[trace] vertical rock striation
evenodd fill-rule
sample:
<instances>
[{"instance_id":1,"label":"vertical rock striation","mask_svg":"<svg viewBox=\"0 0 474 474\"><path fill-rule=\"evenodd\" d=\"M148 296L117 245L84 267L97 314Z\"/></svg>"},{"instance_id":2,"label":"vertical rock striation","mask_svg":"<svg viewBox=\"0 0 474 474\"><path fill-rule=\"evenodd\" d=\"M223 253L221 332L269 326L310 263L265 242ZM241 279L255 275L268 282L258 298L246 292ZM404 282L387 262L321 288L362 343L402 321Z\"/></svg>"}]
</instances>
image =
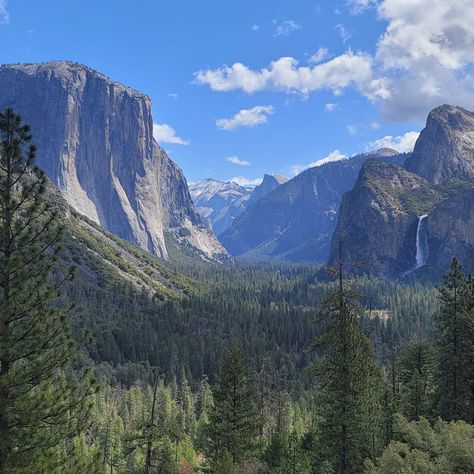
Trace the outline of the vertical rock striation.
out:
<instances>
[{"instance_id":1,"label":"vertical rock striation","mask_svg":"<svg viewBox=\"0 0 474 474\"><path fill-rule=\"evenodd\" d=\"M62 61L38 64L4 65L0 67L0 108L12 107L31 125L35 143L38 147L38 165L44 168L53 183L57 185L70 205L114 234L138 245L164 258L168 256L164 235L169 228L178 236L180 227L186 227L188 243L202 241L196 249L210 259L225 253L213 235L204 229L187 192L187 185L181 172L154 140L150 98L130 88L124 86L85 66L75 63Z\"/></svg>"}]
</instances>

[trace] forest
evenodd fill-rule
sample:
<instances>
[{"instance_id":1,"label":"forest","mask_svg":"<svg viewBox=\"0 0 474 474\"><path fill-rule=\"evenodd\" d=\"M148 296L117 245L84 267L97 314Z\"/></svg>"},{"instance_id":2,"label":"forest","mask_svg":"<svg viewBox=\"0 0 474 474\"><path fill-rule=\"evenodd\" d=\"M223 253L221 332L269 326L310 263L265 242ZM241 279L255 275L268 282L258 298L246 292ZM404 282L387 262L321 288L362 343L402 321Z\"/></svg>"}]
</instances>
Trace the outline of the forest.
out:
<instances>
[{"instance_id":1,"label":"forest","mask_svg":"<svg viewBox=\"0 0 474 474\"><path fill-rule=\"evenodd\" d=\"M9 108L0 117L0 473L195 473L468 473L474 471L474 282L464 271L455 256L440 282L392 282L367 275L352 278L349 266L341 261L337 268L322 268L313 264L267 263L207 263L182 255L165 264L169 274L179 275L186 290L178 297L138 289L132 282L115 277L110 267L101 267L94 279L83 270L92 257L81 251L79 239L69 238L68 219L51 194L47 177L34 166L35 152L29 127Z\"/></svg>"}]
</instances>

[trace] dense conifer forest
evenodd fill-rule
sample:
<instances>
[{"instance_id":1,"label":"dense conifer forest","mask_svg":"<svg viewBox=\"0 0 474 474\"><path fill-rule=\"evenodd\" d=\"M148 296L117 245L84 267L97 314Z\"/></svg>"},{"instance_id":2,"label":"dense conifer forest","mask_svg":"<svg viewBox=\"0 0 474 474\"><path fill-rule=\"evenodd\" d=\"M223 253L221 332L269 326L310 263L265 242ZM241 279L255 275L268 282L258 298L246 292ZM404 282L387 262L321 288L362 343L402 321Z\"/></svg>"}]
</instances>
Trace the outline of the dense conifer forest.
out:
<instances>
[{"instance_id":1,"label":"dense conifer forest","mask_svg":"<svg viewBox=\"0 0 474 474\"><path fill-rule=\"evenodd\" d=\"M0 473L52 472L77 473L375 473L473 473L474 469L474 283L454 257L440 284L412 282L396 283L364 275L353 279L343 263L330 271L312 264L208 263L182 255L162 266L184 289L176 293L141 288L118 275L111 266L98 267L94 277L86 270L94 267L93 253L81 251L82 239L71 237L71 222L59 205L52 203L44 173L34 167L35 150L28 127L9 109L0 115L0 262Z\"/></svg>"}]
</instances>

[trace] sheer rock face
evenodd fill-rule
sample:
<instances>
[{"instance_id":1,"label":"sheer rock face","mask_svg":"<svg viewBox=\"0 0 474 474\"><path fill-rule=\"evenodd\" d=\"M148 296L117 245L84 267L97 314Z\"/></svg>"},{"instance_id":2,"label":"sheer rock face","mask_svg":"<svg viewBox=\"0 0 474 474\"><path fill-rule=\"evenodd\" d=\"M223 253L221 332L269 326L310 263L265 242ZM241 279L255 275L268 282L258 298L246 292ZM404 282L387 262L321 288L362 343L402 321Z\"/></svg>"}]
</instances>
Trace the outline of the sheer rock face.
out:
<instances>
[{"instance_id":1,"label":"sheer rock face","mask_svg":"<svg viewBox=\"0 0 474 474\"><path fill-rule=\"evenodd\" d=\"M154 140L150 98L141 93L112 81L103 75L82 65L69 62L52 62L43 64L5 65L0 67L0 108L11 107L31 125L34 141L38 147L37 164L45 169L52 182L58 186L71 206L116 235L136 244L164 258L168 256L164 236L165 229L185 227L189 230L188 240L202 240L202 248L195 248L210 258L225 253L213 235L204 229L190 199L185 180L181 172Z\"/></svg>"},{"instance_id":2,"label":"sheer rock face","mask_svg":"<svg viewBox=\"0 0 474 474\"><path fill-rule=\"evenodd\" d=\"M474 181L474 114L460 107L444 105L435 109L429 114L425 128L420 134L413 153L406 163L406 169L423 177L434 184L439 184L453 179L469 181Z\"/></svg>"},{"instance_id":3,"label":"sheer rock face","mask_svg":"<svg viewBox=\"0 0 474 474\"><path fill-rule=\"evenodd\" d=\"M236 218L233 223L219 238L231 255L247 258L266 259L273 258L294 261L315 261L324 262L328 257L332 235L336 226L338 211L343 194L351 189L356 181L360 169L367 159L374 158L401 163L406 159L406 155L400 155L393 150L383 149L373 153L354 156L350 159L329 163L308 169L289 181L280 185Z\"/></svg>"},{"instance_id":4,"label":"sheer rock face","mask_svg":"<svg viewBox=\"0 0 474 474\"><path fill-rule=\"evenodd\" d=\"M427 220L428 250L429 248L428 263L430 266L444 271L448 268L452 258L455 256L462 262L466 272L474 272L474 189L467 189L459 192L442 202L428 215Z\"/></svg>"},{"instance_id":5,"label":"sheer rock face","mask_svg":"<svg viewBox=\"0 0 474 474\"><path fill-rule=\"evenodd\" d=\"M343 258L346 263L354 262L355 266L346 270L357 273L372 273L392 278L399 277L412 268L415 262L416 246L416 233L419 216L425 214L441 200L441 196L425 179L407 171L400 166L381 161L368 160L362 168L353 190L345 194L341 206L336 230L333 236L329 264L335 266L338 259L338 243L341 236L343 241Z\"/></svg>"},{"instance_id":6,"label":"sheer rock face","mask_svg":"<svg viewBox=\"0 0 474 474\"><path fill-rule=\"evenodd\" d=\"M247 208L253 205L263 198L282 184L286 183L289 180L286 177L278 175L273 175L265 174L261 184L254 188L246 205Z\"/></svg>"}]
</instances>

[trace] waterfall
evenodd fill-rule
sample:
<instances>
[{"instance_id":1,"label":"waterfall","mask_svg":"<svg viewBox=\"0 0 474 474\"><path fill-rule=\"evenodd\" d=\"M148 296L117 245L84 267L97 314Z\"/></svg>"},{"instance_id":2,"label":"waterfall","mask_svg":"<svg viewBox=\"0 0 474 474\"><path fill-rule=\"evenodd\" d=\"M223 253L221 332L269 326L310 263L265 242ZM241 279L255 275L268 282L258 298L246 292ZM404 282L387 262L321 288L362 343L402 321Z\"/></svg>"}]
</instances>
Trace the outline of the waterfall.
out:
<instances>
[{"instance_id":1,"label":"waterfall","mask_svg":"<svg viewBox=\"0 0 474 474\"><path fill-rule=\"evenodd\" d=\"M428 215L423 215L418 218L418 221L416 235L416 253L415 258L416 262L414 266L407 271L402 274L403 278L426 264L428 256L428 242L426 228L426 224L425 220Z\"/></svg>"},{"instance_id":2,"label":"waterfall","mask_svg":"<svg viewBox=\"0 0 474 474\"><path fill-rule=\"evenodd\" d=\"M426 228L426 222L424 222L427 215L423 215L419 217L417 228L416 237L416 264L413 270L415 270L425 265L428 257L428 246Z\"/></svg>"}]
</instances>

